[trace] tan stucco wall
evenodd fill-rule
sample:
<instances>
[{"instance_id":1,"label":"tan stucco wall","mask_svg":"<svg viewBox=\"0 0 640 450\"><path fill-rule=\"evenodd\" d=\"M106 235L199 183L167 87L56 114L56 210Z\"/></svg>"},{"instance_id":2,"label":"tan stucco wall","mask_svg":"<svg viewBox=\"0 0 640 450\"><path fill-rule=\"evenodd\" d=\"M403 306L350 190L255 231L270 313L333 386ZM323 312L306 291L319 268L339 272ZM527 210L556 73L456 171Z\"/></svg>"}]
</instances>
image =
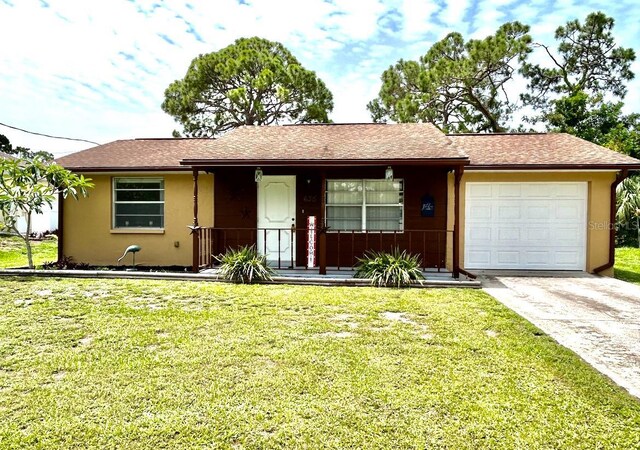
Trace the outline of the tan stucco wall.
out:
<instances>
[{"instance_id":1,"label":"tan stucco wall","mask_svg":"<svg viewBox=\"0 0 640 450\"><path fill-rule=\"evenodd\" d=\"M460 216L461 222L460 239L460 266L464 268L465 204L466 182L576 182L580 181L588 183L587 240L586 259L588 272L592 272L596 268L607 263L609 256L609 233L610 193L611 185L615 178L615 172L548 172L544 173L530 172L465 172L463 176L460 191L461 195ZM453 181L450 175L449 185L450 193L453 199ZM613 275L612 270L600 273L604 275ZM453 211L451 224L453 228Z\"/></svg>"},{"instance_id":2,"label":"tan stucco wall","mask_svg":"<svg viewBox=\"0 0 640 450\"><path fill-rule=\"evenodd\" d=\"M127 246L134 244L140 245L142 249L136 256L136 264L166 266L171 265L190 266L192 262L192 239L187 226L193 223L193 181L191 172L176 174L134 174L104 175L88 174L95 184L95 188L90 190L88 198L81 198L77 201L71 198L65 199L63 214L63 247L64 255L73 257L75 261L88 263L94 265L114 265ZM141 177L163 178L165 185L165 225L163 233L152 234L142 231L132 231L112 230L112 181L113 177ZM213 226L213 175L200 173L198 182L199 186L198 193L199 222L200 226ZM122 262L128 264L132 262L129 254Z\"/></svg>"}]
</instances>

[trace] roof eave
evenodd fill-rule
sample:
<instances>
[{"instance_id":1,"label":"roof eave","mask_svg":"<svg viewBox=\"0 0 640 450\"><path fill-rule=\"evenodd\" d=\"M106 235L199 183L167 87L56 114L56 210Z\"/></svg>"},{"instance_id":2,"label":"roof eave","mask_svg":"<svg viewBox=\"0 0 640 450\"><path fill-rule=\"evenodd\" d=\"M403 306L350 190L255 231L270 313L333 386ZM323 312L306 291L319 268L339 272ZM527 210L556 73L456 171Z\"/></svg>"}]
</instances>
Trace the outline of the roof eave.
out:
<instances>
[{"instance_id":1,"label":"roof eave","mask_svg":"<svg viewBox=\"0 0 640 450\"><path fill-rule=\"evenodd\" d=\"M497 165L495 164L477 165L472 163L468 167L469 170L495 171L504 170L573 170L608 170L620 170L624 169L631 170L640 170L640 163L618 164L501 164Z\"/></svg>"},{"instance_id":2,"label":"roof eave","mask_svg":"<svg viewBox=\"0 0 640 450\"><path fill-rule=\"evenodd\" d=\"M99 172L147 172L170 171L181 172L188 171L189 167L179 166L146 166L124 167L111 167L71 166L63 166L68 170L74 172L92 172L96 173Z\"/></svg>"},{"instance_id":3,"label":"roof eave","mask_svg":"<svg viewBox=\"0 0 640 450\"><path fill-rule=\"evenodd\" d=\"M330 167L363 166L398 165L420 165L424 166L443 165L468 165L470 162L467 157L460 157L456 158L415 158L393 159L370 159L366 160L358 159L304 159L271 160L257 159L244 159L240 160L236 159L187 159L181 160L180 164L184 166L199 167L229 166L244 167L242 166L287 167Z\"/></svg>"}]
</instances>

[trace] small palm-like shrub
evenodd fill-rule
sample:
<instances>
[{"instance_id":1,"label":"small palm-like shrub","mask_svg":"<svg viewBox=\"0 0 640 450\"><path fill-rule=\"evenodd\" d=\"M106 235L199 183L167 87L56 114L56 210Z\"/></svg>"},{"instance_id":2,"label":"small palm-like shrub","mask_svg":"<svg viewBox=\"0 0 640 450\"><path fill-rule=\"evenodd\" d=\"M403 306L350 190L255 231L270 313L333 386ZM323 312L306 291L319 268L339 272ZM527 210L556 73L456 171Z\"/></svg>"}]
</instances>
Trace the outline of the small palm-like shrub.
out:
<instances>
[{"instance_id":1,"label":"small palm-like shrub","mask_svg":"<svg viewBox=\"0 0 640 450\"><path fill-rule=\"evenodd\" d=\"M266 281L271 280L274 273L273 269L267 265L266 256L258 254L255 246L244 246L237 249L228 249L226 253L214 257L220 264L218 275L225 280L240 283L250 283L258 281Z\"/></svg>"},{"instance_id":2,"label":"small palm-like shrub","mask_svg":"<svg viewBox=\"0 0 640 450\"><path fill-rule=\"evenodd\" d=\"M401 252L396 248L392 253L371 251L366 253L363 258L359 258L354 277L371 279L372 284L379 286L396 287L400 287L407 286L415 282L421 282L424 278L420 268L420 261L417 255L411 255L404 250Z\"/></svg>"}]
</instances>

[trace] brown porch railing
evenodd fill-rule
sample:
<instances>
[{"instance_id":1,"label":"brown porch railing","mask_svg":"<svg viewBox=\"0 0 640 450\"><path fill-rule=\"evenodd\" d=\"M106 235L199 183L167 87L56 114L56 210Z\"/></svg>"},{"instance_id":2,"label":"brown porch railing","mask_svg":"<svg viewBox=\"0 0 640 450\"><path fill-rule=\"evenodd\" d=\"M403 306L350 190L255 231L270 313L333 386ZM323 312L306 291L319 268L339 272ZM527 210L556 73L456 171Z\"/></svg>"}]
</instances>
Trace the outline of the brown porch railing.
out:
<instances>
[{"instance_id":1,"label":"brown porch railing","mask_svg":"<svg viewBox=\"0 0 640 450\"><path fill-rule=\"evenodd\" d=\"M355 230L326 232L326 244L324 249L318 248L320 230L316 230L316 267L318 267L320 252L325 251L327 266L340 270L350 270L357 262L357 258L362 257L366 251L391 251L396 248L421 256L422 269L435 269L439 271L445 268L446 260L447 236L453 232L448 230L363 231ZM257 245L260 253L267 254L267 237L277 243L277 250L273 252L278 257L270 259L270 264L279 269L294 267L306 268L307 260L307 237L309 232L307 228L280 229L276 228L220 228L202 227L197 230L199 241L199 252L198 259L200 269L215 266L215 256L231 248L236 248L246 245Z\"/></svg>"}]
</instances>

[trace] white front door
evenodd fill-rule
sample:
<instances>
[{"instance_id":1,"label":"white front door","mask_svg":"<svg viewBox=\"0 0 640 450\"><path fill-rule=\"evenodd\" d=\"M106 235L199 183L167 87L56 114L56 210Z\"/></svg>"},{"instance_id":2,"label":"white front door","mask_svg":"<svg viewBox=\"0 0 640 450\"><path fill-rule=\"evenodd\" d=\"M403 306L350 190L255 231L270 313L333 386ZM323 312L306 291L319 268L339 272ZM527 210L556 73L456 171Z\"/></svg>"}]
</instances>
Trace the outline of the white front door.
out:
<instances>
[{"instance_id":1,"label":"white front door","mask_svg":"<svg viewBox=\"0 0 640 450\"><path fill-rule=\"evenodd\" d=\"M586 182L541 182L519 183L515 182L477 183L466 183L465 232L465 268L474 269L585 270L586 260L587 209L588 190Z\"/></svg>"},{"instance_id":2,"label":"white front door","mask_svg":"<svg viewBox=\"0 0 640 450\"><path fill-rule=\"evenodd\" d=\"M282 176L263 176L262 181L258 182L257 228L258 226L257 243L259 253L267 255L267 260L273 265L285 268L294 265L295 255L295 240L292 235L291 228L295 224L296 202L296 176Z\"/></svg>"}]
</instances>

